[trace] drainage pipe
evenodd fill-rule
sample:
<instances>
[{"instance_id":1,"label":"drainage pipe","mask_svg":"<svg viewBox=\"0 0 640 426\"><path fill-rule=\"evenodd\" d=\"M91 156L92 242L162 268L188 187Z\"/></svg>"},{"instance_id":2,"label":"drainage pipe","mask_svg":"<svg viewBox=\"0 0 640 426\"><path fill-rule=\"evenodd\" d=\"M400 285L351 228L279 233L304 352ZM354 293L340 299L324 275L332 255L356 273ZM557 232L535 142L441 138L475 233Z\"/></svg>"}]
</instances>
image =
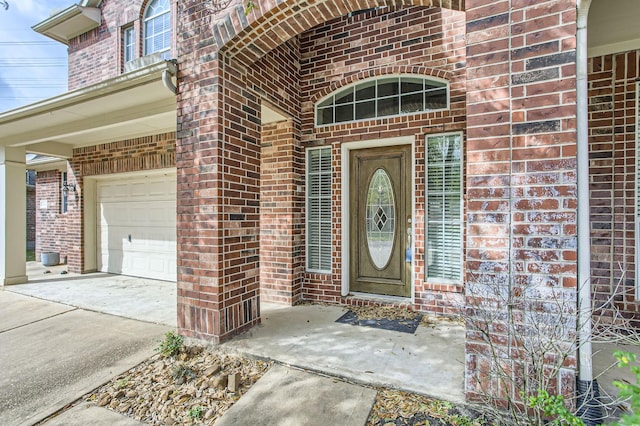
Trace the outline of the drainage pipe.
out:
<instances>
[{"instance_id":1,"label":"drainage pipe","mask_svg":"<svg viewBox=\"0 0 640 426\"><path fill-rule=\"evenodd\" d=\"M167 65L168 69L162 71L162 81L165 87L169 89L174 95L177 94L177 86L173 83L172 76L177 75L177 65L174 59L173 61L167 61Z\"/></svg>"},{"instance_id":2,"label":"drainage pipe","mask_svg":"<svg viewBox=\"0 0 640 426\"><path fill-rule=\"evenodd\" d=\"M588 114L588 68L587 31L588 11L593 0L578 0L577 9L576 61L577 121L577 190L578 206L577 210L578 256L577 262L578 272L578 377L577 387L579 414L587 425L595 425L600 423L601 411L597 398L598 394L597 383L593 380L592 349L591 269L590 220Z\"/></svg>"}]
</instances>

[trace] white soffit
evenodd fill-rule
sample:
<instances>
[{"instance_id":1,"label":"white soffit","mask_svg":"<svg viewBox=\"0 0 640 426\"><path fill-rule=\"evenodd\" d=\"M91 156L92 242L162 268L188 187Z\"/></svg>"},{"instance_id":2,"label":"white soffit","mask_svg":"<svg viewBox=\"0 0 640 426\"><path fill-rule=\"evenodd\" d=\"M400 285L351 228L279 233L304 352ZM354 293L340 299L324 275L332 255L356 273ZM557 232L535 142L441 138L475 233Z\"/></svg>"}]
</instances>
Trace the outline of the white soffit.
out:
<instances>
[{"instance_id":1,"label":"white soffit","mask_svg":"<svg viewBox=\"0 0 640 426\"><path fill-rule=\"evenodd\" d=\"M640 0L593 0L589 10L588 21L588 56L592 57L633 50L640 49L640 25L638 21L640 17Z\"/></svg>"},{"instance_id":2,"label":"white soffit","mask_svg":"<svg viewBox=\"0 0 640 426\"><path fill-rule=\"evenodd\" d=\"M282 121L286 120L287 118L283 113L279 112L276 108L268 105L264 100L261 105L261 124L265 124Z\"/></svg>"},{"instance_id":3,"label":"white soffit","mask_svg":"<svg viewBox=\"0 0 640 426\"><path fill-rule=\"evenodd\" d=\"M176 130L176 96L162 84L162 70L169 70L169 65L163 61L158 63L92 86L63 94L40 102L0 114L0 144L7 146L25 146L29 153L29 145L46 147L45 143L65 144L75 147L92 145Z\"/></svg>"},{"instance_id":4,"label":"white soffit","mask_svg":"<svg viewBox=\"0 0 640 426\"><path fill-rule=\"evenodd\" d=\"M99 26L101 22L101 12L99 8L93 7L85 7L78 5L73 5L37 24L32 27L33 30L52 39L68 45L70 39L77 36L85 33Z\"/></svg>"}]
</instances>

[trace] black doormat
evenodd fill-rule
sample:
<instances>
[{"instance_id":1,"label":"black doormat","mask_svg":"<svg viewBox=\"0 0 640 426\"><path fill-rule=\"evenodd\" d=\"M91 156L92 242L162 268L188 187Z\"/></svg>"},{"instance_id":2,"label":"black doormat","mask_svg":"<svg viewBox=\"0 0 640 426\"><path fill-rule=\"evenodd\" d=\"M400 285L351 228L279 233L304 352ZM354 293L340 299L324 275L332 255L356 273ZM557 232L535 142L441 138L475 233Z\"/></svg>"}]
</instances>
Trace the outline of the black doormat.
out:
<instances>
[{"instance_id":1,"label":"black doormat","mask_svg":"<svg viewBox=\"0 0 640 426\"><path fill-rule=\"evenodd\" d=\"M340 323L363 326L393 331L403 332L413 334L420 323L422 316L420 315L413 319L391 319L383 318L360 320L353 311L349 311L336 320L336 322Z\"/></svg>"}]
</instances>

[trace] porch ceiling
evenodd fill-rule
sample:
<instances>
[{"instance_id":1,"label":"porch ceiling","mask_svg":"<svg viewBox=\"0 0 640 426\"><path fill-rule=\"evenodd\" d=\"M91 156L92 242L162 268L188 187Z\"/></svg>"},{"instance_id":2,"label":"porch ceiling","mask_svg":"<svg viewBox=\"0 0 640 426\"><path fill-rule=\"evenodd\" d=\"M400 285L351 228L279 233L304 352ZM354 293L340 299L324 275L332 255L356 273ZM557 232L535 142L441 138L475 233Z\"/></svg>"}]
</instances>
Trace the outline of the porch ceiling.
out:
<instances>
[{"instance_id":1,"label":"porch ceiling","mask_svg":"<svg viewBox=\"0 0 640 426\"><path fill-rule=\"evenodd\" d=\"M176 96L162 84L162 71L171 71L172 64L164 61L97 84L4 113L0 115L0 144L6 146L25 146L28 152L65 158L72 148L109 142L176 130Z\"/></svg>"},{"instance_id":2,"label":"porch ceiling","mask_svg":"<svg viewBox=\"0 0 640 426\"><path fill-rule=\"evenodd\" d=\"M640 0L593 0L588 14L588 55L591 57L632 50L640 48L640 25L638 25L638 17L640 17Z\"/></svg>"}]
</instances>

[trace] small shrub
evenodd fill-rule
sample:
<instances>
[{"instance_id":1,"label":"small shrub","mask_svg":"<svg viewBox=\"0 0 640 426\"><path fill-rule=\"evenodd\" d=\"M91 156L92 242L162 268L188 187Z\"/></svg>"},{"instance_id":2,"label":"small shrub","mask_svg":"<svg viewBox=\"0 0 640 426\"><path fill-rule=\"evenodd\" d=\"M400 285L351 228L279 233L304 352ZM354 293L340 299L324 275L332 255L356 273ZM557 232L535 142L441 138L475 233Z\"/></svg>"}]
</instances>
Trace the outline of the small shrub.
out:
<instances>
[{"instance_id":1,"label":"small shrub","mask_svg":"<svg viewBox=\"0 0 640 426\"><path fill-rule=\"evenodd\" d=\"M189 410L188 414L191 419L200 419L202 415L202 407L198 406L194 406Z\"/></svg>"},{"instance_id":2,"label":"small shrub","mask_svg":"<svg viewBox=\"0 0 640 426\"><path fill-rule=\"evenodd\" d=\"M185 381L195 378L196 376L195 372L190 368L184 364L181 363L177 365L172 369L172 375L173 379L177 381L181 379Z\"/></svg>"},{"instance_id":3,"label":"small shrub","mask_svg":"<svg viewBox=\"0 0 640 426\"><path fill-rule=\"evenodd\" d=\"M126 387L130 380L130 377L128 376L125 377L117 381L115 385L115 388L118 390L123 388Z\"/></svg>"},{"instance_id":4,"label":"small shrub","mask_svg":"<svg viewBox=\"0 0 640 426\"><path fill-rule=\"evenodd\" d=\"M557 426L563 425L574 426L585 426L584 421L572 413L567 408L564 403L564 399L562 395L550 395L547 390L539 389L537 396L529 396L529 407L534 408L541 409L545 416L552 418L553 420L550 424Z\"/></svg>"},{"instance_id":5,"label":"small shrub","mask_svg":"<svg viewBox=\"0 0 640 426\"><path fill-rule=\"evenodd\" d=\"M628 382L624 382L616 380L612 383L620 390L620 397L625 398L629 398L630 403L631 413L622 415L619 421L612 424L615 426L635 426L640 425L640 365L630 365L636 362L637 358L634 353L619 351L615 351L614 355L618 361L618 368L629 367L631 372L636 376L636 383L634 384Z\"/></svg>"},{"instance_id":6,"label":"small shrub","mask_svg":"<svg viewBox=\"0 0 640 426\"><path fill-rule=\"evenodd\" d=\"M173 331L170 331L165 334L164 340L161 341L155 351L157 351L165 356L169 357L173 357L177 355L180 351L184 343L184 337L178 334Z\"/></svg>"}]
</instances>

